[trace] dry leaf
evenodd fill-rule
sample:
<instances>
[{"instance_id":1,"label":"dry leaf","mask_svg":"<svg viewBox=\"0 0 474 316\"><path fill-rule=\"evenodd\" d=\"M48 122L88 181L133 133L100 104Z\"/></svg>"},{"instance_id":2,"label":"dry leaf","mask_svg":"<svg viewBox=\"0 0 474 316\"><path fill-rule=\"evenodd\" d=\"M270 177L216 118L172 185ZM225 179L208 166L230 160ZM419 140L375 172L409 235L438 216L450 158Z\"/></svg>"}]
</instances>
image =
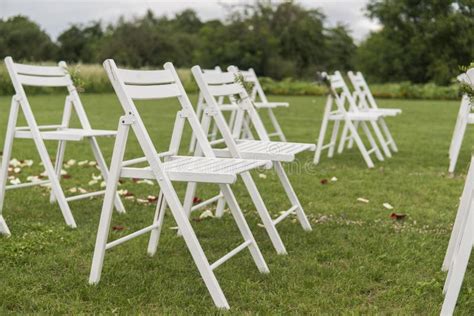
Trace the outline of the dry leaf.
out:
<instances>
[{"instance_id":1,"label":"dry leaf","mask_svg":"<svg viewBox=\"0 0 474 316\"><path fill-rule=\"evenodd\" d=\"M328 180L326 179L321 179L320 182L323 186L324 185L328 183Z\"/></svg>"},{"instance_id":2,"label":"dry leaf","mask_svg":"<svg viewBox=\"0 0 474 316\"><path fill-rule=\"evenodd\" d=\"M116 225L112 227L112 230L116 231L120 231L125 230L125 227L120 225Z\"/></svg>"},{"instance_id":3,"label":"dry leaf","mask_svg":"<svg viewBox=\"0 0 474 316\"><path fill-rule=\"evenodd\" d=\"M194 197L193 200L193 204L197 204L203 202L201 201L203 200L198 197Z\"/></svg>"},{"instance_id":4,"label":"dry leaf","mask_svg":"<svg viewBox=\"0 0 474 316\"><path fill-rule=\"evenodd\" d=\"M394 212L390 214L390 218L397 220L403 220L406 216L406 214L396 213Z\"/></svg>"}]
</instances>

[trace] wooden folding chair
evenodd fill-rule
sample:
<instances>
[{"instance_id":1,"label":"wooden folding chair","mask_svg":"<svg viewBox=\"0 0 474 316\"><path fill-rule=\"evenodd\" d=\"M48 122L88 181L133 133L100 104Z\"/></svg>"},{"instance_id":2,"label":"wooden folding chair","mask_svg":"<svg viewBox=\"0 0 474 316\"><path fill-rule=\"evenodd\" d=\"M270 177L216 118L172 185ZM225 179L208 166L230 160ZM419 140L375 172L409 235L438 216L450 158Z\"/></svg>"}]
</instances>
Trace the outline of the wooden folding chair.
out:
<instances>
[{"instance_id":1,"label":"wooden folding chair","mask_svg":"<svg viewBox=\"0 0 474 316\"><path fill-rule=\"evenodd\" d=\"M472 113L472 108L474 105L470 97L463 94L457 118L451 142L449 150L449 158L450 162L448 171L452 173L455 169L462 144L465 132L468 124L474 124L474 113ZM474 69L471 69L464 74L459 75L457 78L459 82L470 85L474 87Z\"/></svg>"},{"instance_id":2,"label":"wooden folding chair","mask_svg":"<svg viewBox=\"0 0 474 316\"><path fill-rule=\"evenodd\" d=\"M269 272L268 268L229 185L236 181L238 175L248 175L250 170L260 167L270 167L271 162L263 160L223 159L215 157L176 72L171 63L165 63L164 70L146 71L118 69L113 60L104 61L104 66L125 113L120 120L103 207L99 225L89 282L94 284L99 282L106 250L143 234L151 232L148 248L149 255L154 255L157 249L160 234L164 219L165 210L168 205L187 246L216 306L228 309L229 305L214 274L216 268L242 250L248 249L260 272L265 273ZM213 183L218 185L245 241L211 265L209 263L181 204L174 187L171 181L181 181L191 183ZM114 241L107 242L112 214L113 197L116 193L119 177L148 179L157 181L160 188L158 203L153 220L151 225ZM148 133L133 100L154 100L177 97L183 109L177 113L169 151L158 153ZM177 156L185 121L190 123L197 138L199 148L206 157L195 157ZM144 154L144 157L123 161L128 136L131 127ZM147 163L149 167L131 167L139 163Z\"/></svg>"},{"instance_id":3,"label":"wooden folding chair","mask_svg":"<svg viewBox=\"0 0 474 316\"><path fill-rule=\"evenodd\" d=\"M382 117L378 121L387 144L393 152L398 152L397 146L390 132L385 120L386 117L393 117L402 113L402 109L392 108L379 108L374 98L364 77L361 72L354 73L349 70L348 76L354 89L353 94L353 98L360 112L370 112L382 114ZM348 148L352 148L353 140L349 140Z\"/></svg>"},{"instance_id":4,"label":"wooden folding chair","mask_svg":"<svg viewBox=\"0 0 474 316\"><path fill-rule=\"evenodd\" d=\"M68 202L104 194L105 190L67 197L66 197L60 185L60 175L63 162L66 144L69 141L80 141L87 138L91 146L93 153L103 177L106 181L108 174L108 169L98 144L96 137L112 137L116 136L116 131L92 129L76 89L67 71L66 63L61 62L56 66L34 66L14 63L12 57L5 57L5 63L16 93L12 98L3 154L3 158L0 173L0 233L11 235L2 215L3 204L6 190L40 185L51 184L51 202L57 201L67 225L76 228L76 223L71 212ZM24 139L33 139L37 150L45 169L47 180L11 185L7 185L8 169L12 151L13 142L15 138ZM62 87L67 88L68 93L65 102L61 125L38 125L25 92L23 86L54 87ZM51 162L50 157L44 142L48 140L58 141L58 147L55 164ZM73 109L77 115L82 128L70 128L69 123ZM21 108L28 126L17 126L17 120ZM118 212L124 212L124 208L117 194L114 201Z\"/></svg>"},{"instance_id":5,"label":"wooden folding chair","mask_svg":"<svg viewBox=\"0 0 474 316\"><path fill-rule=\"evenodd\" d=\"M367 123L370 124L379 140L384 140L382 133L377 124L378 120L382 117L382 114L372 113L368 113L359 111L351 94L340 73L336 71L333 75L323 74L327 81L329 90L320 131L316 146L316 150L314 159L314 163L318 164L321 156L322 150L328 149L328 158L333 157L337 141L340 123L345 124L344 128L348 130L346 138L353 138L366 163L369 168L373 168L374 164L370 156L373 152L380 161L384 160L381 152L371 132ZM324 144L325 135L330 121L335 122L329 144ZM371 147L368 151L358 132L360 125L369 142ZM390 153L385 141L381 141L381 145L384 149L384 151ZM344 145L341 141L338 152L341 153ZM334 103L336 106L333 111Z\"/></svg>"},{"instance_id":6,"label":"wooden folding chair","mask_svg":"<svg viewBox=\"0 0 474 316\"><path fill-rule=\"evenodd\" d=\"M194 66L191 71L205 99L206 108L201 124L205 132L209 129L210 123L214 119L222 138L209 143L213 145L225 145L227 148L213 149L218 157L241 157L247 159L260 159L271 160L281 183L292 206L275 219L271 218L267 211L261 211L257 205L263 202L253 199L263 223L277 252L281 254L287 253L276 229L276 225L291 214L296 213L298 219L304 230L310 231L311 227L300 202L282 166L282 162L290 162L295 160L295 155L306 150L314 150L314 144L271 142L262 122L245 89L242 85L235 82L238 71L235 67L229 67L229 72L215 73L204 73L199 66ZM238 139L242 131L242 121L246 115L250 118L251 122L261 140L247 140ZM232 133L221 112L230 109L237 112ZM196 189L196 184L191 183L188 187L185 199L185 209L190 213L192 198ZM225 203L219 196L216 213L218 217L222 216ZM253 182L243 180L252 196L256 189ZM231 104L220 105L217 99L223 97L228 98ZM207 203L215 201L211 199L202 203Z\"/></svg>"},{"instance_id":7,"label":"wooden folding chair","mask_svg":"<svg viewBox=\"0 0 474 316\"><path fill-rule=\"evenodd\" d=\"M464 276L466 271L474 241L474 157L472 157L470 167L466 179L464 188L449 242L446 254L442 266L442 271L449 271L444 285L443 292L445 296L444 302L442 308L441 315L452 315L458 298Z\"/></svg>"},{"instance_id":8,"label":"wooden folding chair","mask_svg":"<svg viewBox=\"0 0 474 316\"><path fill-rule=\"evenodd\" d=\"M276 137L281 141L286 142L287 141L282 129L273 111L273 109L280 107L288 107L290 103L286 102L270 102L267 98L256 74L252 67L247 70L239 70L241 75L243 76L244 81L248 82L252 85L252 89L250 93L250 96L256 109L261 110L266 109L272 125L274 131L267 134L269 138ZM246 116L244 121L245 125L242 127L245 132L245 127L250 125L250 117Z\"/></svg>"}]
</instances>

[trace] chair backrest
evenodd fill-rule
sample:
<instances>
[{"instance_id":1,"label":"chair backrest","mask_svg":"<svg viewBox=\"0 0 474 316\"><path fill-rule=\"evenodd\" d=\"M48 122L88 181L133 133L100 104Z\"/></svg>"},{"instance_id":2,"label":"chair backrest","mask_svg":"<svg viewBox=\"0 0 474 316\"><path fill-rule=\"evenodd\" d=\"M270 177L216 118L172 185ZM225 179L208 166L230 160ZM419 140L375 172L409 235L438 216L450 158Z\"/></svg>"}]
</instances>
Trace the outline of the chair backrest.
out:
<instances>
[{"instance_id":1,"label":"chair backrest","mask_svg":"<svg viewBox=\"0 0 474 316\"><path fill-rule=\"evenodd\" d=\"M253 68L249 68L248 70L239 70L241 75L242 75L244 80L251 83L253 85L251 90L250 95L253 101L256 102L268 103L268 100L265 94L257 76Z\"/></svg>"},{"instance_id":2,"label":"chair backrest","mask_svg":"<svg viewBox=\"0 0 474 316\"><path fill-rule=\"evenodd\" d=\"M239 73L238 69L234 66L230 66L227 72L215 73L204 73L199 66L193 66L192 71L193 75L206 101L207 106L216 111L222 114L219 108L219 104L216 98L225 97L229 99L238 109L234 125L233 137L240 135L242 127L242 121L247 113L258 135L261 140L270 141L268 134L245 88L236 80ZM222 135L223 130L219 128Z\"/></svg>"},{"instance_id":3,"label":"chair backrest","mask_svg":"<svg viewBox=\"0 0 474 316\"><path fill-rule=\"evenodd\" d=\"M358 110L357 106L353 97L342 75L339 71L335 71L334 74L330 75L326 73L322 73L329 81L332 94L340 111L348 111L357 112ZM347 101L349 106L346 110L345 105Z\"/></svg>"},{"instance_id":4,"label":"chair backrest","mask_svg":"<svg viewBox=\"0 0 474 316\"><path fill-rule=\"evenodd\" d=\"M23 86L48 87L63 87L67 88L69 101L71 102L77 114L83 128L87 129L91 129L91 126L84 109L75 86L69 74L67 65L64 61L60 61L57 66L43 66L20 64L13 61L12 57L9 56L4 59L6 67L14 87L16 96L20 97L24 106L26 105L27 109L22 109L30 112L32 114L30 105ZM66 107L68 102L66 98Z\"/></svg>"},{"instance_id":5,"label":"chair backrest","mask_svg":"<svg viewBox=\"0 0 474 316\"><path fill-rule=\"evenodd\" d=\"M463 73L458 76L457 75L457 80L462 83L469 85L474 88L474 68L472 68Z\"/></svg>"},{"instance_id":6,"label":"chair backrest","mask_svg":"<svg viewBox=\"0 0 474 316\"><path fill-rule=\"evenodd\" d=\"M354 98L358 100L361 107L366 108L371 108L376 109L378 108L377 104L363 75L361 72L355 72L350 71L347 73L352 85L354 88Z\"/></svg>"},{"instance_id":7,"label":"chair backrest","mask_svg":"<svg viewBox=\"0 0 474 316\"><path fill-rule=\"evenodd\" d=\"M196 137L201 150L206 157L215 157L215 156L201 126L177 73L172 63L166 63L163 70L137 70L119 69L111 58L104 62L104 67L114 88L125 113L134 116L136 123L133 127L144 153L148 152L156 156L157 152L142 120L135 104L133 100L152 100L172 98L177 98L183 111L178 112L169 150L170 155L177 155L179 149L184 127L184 123L180 124L183 118L187 119Z\"/></svg>"}]
</instances>

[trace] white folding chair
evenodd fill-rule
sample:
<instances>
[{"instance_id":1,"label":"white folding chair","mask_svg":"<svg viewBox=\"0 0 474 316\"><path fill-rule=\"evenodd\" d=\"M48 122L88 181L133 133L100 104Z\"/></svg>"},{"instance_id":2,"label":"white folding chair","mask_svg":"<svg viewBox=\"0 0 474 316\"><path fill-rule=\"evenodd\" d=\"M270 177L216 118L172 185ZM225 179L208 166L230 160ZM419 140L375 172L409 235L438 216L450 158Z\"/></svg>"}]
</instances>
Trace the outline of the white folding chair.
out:
<instances>
[{"instance_id":1,"label":"white folding chair","mask_svg":"<svg viewBox=\"0 0 474 316\"><path fill-rule=\"evenodd\" d=\"M322 150L328 149L328 158L333 157L337 141L340 123L345 124L344 128L348 130L348 137L353 138L366 163L369 168L373 168L374 164L370 156L373 152L380 161L384 160L383 156L371 132L367 123L370 124L379 140L384 140L382 133L377 124L378 120L382 117L382 114L372 113L368 113L359 111L351 94L340 73L336 71L333 75L323 74L323 76L328 82L329 93L327 99L320 131L316 146L316 150L314 159L314 163L318 164L321 156ZM325 135L330 121L335 122L329 144L324 144ZM368 151L358 132L360 125L369 142L371 147ZM385 141L380 141L381 145L386 153L390 151ZM340 154L344 145L340 143L338 150ZM337 106L333 109L334 103Z\"/></svg>"},{"instance_id":2,"label":"white folding chair","mask_svg":"<svg viewBox=\"0 0 474 316\"><path fill-rule=\"evenodd\" d=\"M463 95L462 98L457 118L451 142L449 150L449 158L450 162L448 171L452 173L455 169L466 129L468 124L474 124L474 113L471 112L474 105L471 99L468 95ZM474 69L469 69L466 73L462 74L457 77L458 81L468 85L474 86Z\"/></svg>"},{"instance_id":3,"label":"white folding chair","mask_svg":"<svg viewBox=\"0 0 474 316\"><path fill-rule=\"evenodd\" d=\"M464 276L466 271L474 241L474 157L472 157L470 167L465 182L464 188L449 242L447 250L442 267L442 271L449 271L444 285L443 292L445 296L444 302L442 308L441 315L452 315L458 298Z\"/></svg>"},{"instance_id":4,"label":"white folding chair","mask_svg":"<svg viewBox=\"0 0 474 316\"><path fill-rule=\"evenodd\" d=\"M216 306L228 309L229 305L214 274L215 269L240 251L248 248L260 272L265 273L269 272L268 268L229 185L236 181L238 175L248 175L250 170L260 167L270 167L271 162L262 160L224 159L215 157L176 72L171 63L166 63L163 70L145 71L118 69L113 60L104 61L104 66L125 113L120 120L113 155L96 242L89 282L94 284L99 282L106 250L145 233L151 232L148 247L149 256L156 253L166 207L168 205L187 246ZM245 241L211 265L209 263L181 204L174 187L171 181L181 181L191 183L213 183L218 185ZM114 241L107 242L111 222L113 198L116 192L119 177L134 178L143 178L157 181L160 188L158 203L153 220L151 225ZM155 100L176 97L183 108L177 114L169 148L167 152L158 153L148 133L133 100ZM197 138L198 145L205 157L177 156L184 127L185 121L189 122ZM144 154L144 157L123 161L127 139L131 127ZM147 163L149 167L131 167L138 163Z\"/></svg>"},{"instance_id":5,"label":"white folding chair","mask_svg":"<svg viewBox=\"0 0 474 316\"><path fill-rule=\"evenodd\" d=\"M393 152L398 152L397 146L393 138L385 121L385 117L393 117L402 113L402 109L390 108L379 108L374 98L364 77L361 72L354 73L349 70L348 76L354 89L353 93L353 97L359 110L362 112L370 112L383 114L382 116L378 121L386 141L386 143ZM349 140L348 148L352 148L353 140Z\"/></svg>"},{"instance_id":6,"label":"white folding chair","mask_svg":"<svg viewBox=\"0 0 474 316\"><path fill-rule=\"evenodd\" d=\"M86 138L90 144L99 168L104 178L107 179L108 169L95 137L105 136L112 137L116 136L116 131L92 129L76 89L67 71L66 63L61 62L56 66L34 66L14 63L12 57L5 57L5 63L16 93L12 98L11 107L4 146L2 163L0 171L0 233L11 235L2 215L3 204L6 190L41 185L50 184L52 189L50 199L51 203L57 200L67 225L76 228L76 223L71 212L68 202L103 194L106 191L101 191L66 197L60 185L60 175L63 162L66 144L69 141L80 141ZM37 150L45 169L47 180L18 184L7 185L9 161L11 157L14 138L25 139L33 139ZM62 87L67 88L68 93L65 102L61 125L38 125L27 97L23 86L56 87ZM51 162L50 157L44 142L47 140L58 141L55 165ZM69 123L73 109L78 116L81 128L70 128ZM20 108L26 120L28 126L16 126ZM124 208L117 194L114 201L118 212L124 212Z\"/></svg>"},{"instance_id":7,"label":"white folding chair","mask_svg":"<svg viewBox=\"0 0 474 316\"><path fill-rule=\"evenodd\" d=\"M288 107L290 103L286 102L270 102L267 98L256 74L252 67L247 70L240 70L240 74L242 75L244 80L252 84L252 91L250 92L250 96L256 109L261 110L266 109L272 125L274 131L267 134L269 138L276 137L281 141L286 142L287 141L282 129L273 111L273 109L280 107ZM250 125L250 117L247 116L244 123L247 124L243 128Z\"/></svg>"},{"instance_id":8,"label":"white folding chair","mask_svg":"<svg viewBox=\"0 0 474 316\"><path fill-rule=\"evenodd\" d=\"M206 106L201 124L205 132L209 129L210 123L214 119L222 138L209 143L213 145L224 145L228 148L213 149L218 157L241 157L247 159L260 159L271 160L281 183L292 206L275 219L271 218L267 211L259 210L258 204L263 203L254 198L254 203L257 207L257 210L277 252L281 254L287 253L276 229L276 225L291 214L296 213L298 219L304 230L310 231L311 227L300 202L282 166L282 162L290 162L295 160L295 155L306 150L314 150L314 144L271 142L262 122L247 93L243 86L235 82L238 71L235 67L229 67L229 72L215 73L204 73L199 66L194 66L191 71L205 99ZM252 124L261 140L244 140L238 139L242 130L242 121L246 115L250 118ZM222 108L227 109L232 108L237 114L235 119L234 130L231 132L222 114ZM188 187L185 199L185 209L189 212L196 185L191 183ZM218 217L222 216L225 202L219 198L216 213ZM252 196L256 190L254 183L243 180ZM219 105L217 99L221 97L229 98L231 103L226 105ZM237 101L236 96L241 100Z\"/></svg>"}]
</instances>

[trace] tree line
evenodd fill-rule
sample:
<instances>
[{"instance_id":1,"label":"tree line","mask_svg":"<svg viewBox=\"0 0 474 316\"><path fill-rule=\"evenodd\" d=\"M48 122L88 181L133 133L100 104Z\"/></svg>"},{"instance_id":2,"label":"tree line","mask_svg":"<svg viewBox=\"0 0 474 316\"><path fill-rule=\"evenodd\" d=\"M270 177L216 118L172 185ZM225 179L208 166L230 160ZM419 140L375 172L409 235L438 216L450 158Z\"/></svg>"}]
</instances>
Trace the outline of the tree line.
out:
<instances>
[{"instance_id":1,"label":"tree line","mask_svg":"<svg viewBox=\"0 0 474 316\"><path fill-rule=\"evenodd\" d=\"M253 67L258 74L276 79L291 78L312 79L317 71L349 70L354 69L363 71L371 81L382 82L410 81L416 83L433 82L447 85L458 72L458 65L469 64L474 57L474 0L370 0L366 8L366 15L382 24L381 30L372 33L359 45L355 44L347 25L342 24L327 28L326 17L320 9L308 9L293 1L275 4L270 1L257 1L252 5L228 7L228 13L223 20L202 21L194 10L185 10L172 17L157 16L149 10L145 15L131 19L120 18L114 23L103 25L100 21L73 25L63 31L54 42L41 27L23 15L0 20L0 56L13 55L17 60L32 61L44 61L62 59L69 62L100 63L107 58L114 58L119 64L132 67L159 66L170 60L178 67L189 67L197 63L205 68L235 64L242 68Z\"/></svg>"}]
</instances>

